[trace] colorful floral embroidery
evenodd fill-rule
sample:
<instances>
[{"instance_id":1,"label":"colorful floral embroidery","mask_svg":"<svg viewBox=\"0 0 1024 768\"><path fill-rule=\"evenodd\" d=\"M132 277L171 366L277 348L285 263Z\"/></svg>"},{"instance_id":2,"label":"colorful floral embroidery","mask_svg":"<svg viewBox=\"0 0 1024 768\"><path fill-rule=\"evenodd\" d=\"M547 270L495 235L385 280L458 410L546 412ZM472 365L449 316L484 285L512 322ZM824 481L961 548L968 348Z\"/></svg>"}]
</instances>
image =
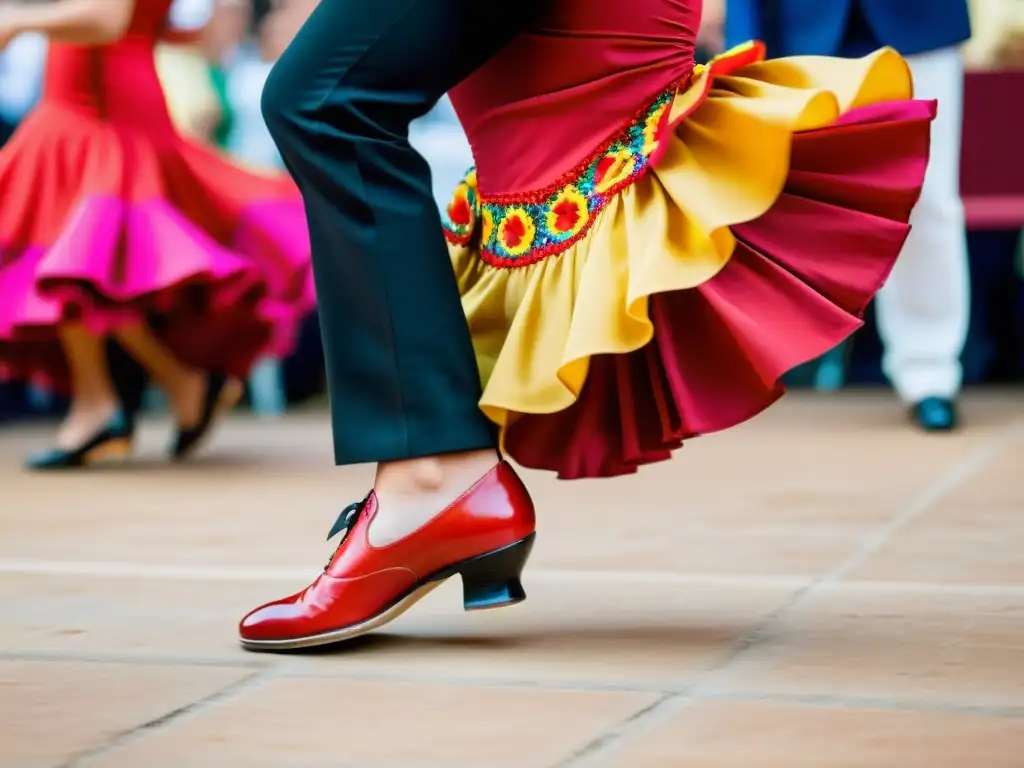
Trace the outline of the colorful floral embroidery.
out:
<instances>
[{"instance_id":1,"label":"colorful floral embroidery","mask_svg":"<svg viewBox=\"0 0 1024 768\"><path fill-rule=\"evenodd\" d=\"M475 173L471 173L457 186L452 199L446 210L447 215L446 230L461 238L469 238L474 228L479 210L479 205L475 185ZM474 183L471 187L469 182L472 175Z\"/></svg>"},{"instance_id":2,"label":"colorful floral embroidery","mask_svg":"<svg viewBox=\"0 0 1024 768\"><path fill-rule=\"evenodd\" d=\"M572 237L579 233L586 225L589 219L589 208L587 199L574 185L569 185L555 196L548 209L546 216L547 230L559 236Z\"/></svg>"},{"instance_id":3,"label":"colorful floral embroidery","mask_svg":"<svg viewBox=\"0 0 1024 768\"><path fill-rule=\"evenodd\" d=\"M639 113L622 131L585 161L548 188L531 193L495 196L480 195L475 170L471 170L457 188L447 211L445 231L449 241L465 246L478 237L481 259L492 265L501 267L524 266L565 250L584 236L600 212L617 193L635 181L648 169L652 157L657 151L669 108L676 89L672 87ZM480 222L479 233L475 232L476 222Z\"/></svg>"},{"instance_id":4,"label":"colorful floral embroidery","mask_svg":"<svg viewBox=\"0 0 1024 768\"><path fill-rule=\"evenodd\" d=\"M665 102L653 110L647 117L644 122L643 131L643 143L642 152L645 156L650 154L656 149L658 141L658 136L662 123L664 117L669 107L669 102Z\"/></svg>"}]
</instances>

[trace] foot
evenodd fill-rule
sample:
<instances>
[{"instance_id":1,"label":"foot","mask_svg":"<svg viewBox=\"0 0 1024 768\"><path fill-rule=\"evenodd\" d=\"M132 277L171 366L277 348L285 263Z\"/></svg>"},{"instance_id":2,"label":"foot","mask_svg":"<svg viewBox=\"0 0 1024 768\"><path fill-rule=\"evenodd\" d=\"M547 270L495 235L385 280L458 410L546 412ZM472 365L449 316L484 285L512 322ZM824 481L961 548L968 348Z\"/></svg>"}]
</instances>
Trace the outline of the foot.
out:
<instances>
[{"instance_id":1,"label":"foot","mask_svg":"<svg viewBox=\"0 0 1024 768\"><path fill-rule=\"evenodd\" d=\"M78 468L104 462L123 461L130 453L134 430L134 420L114 407L109 413L96 412L84 417L81 413L72 413L62 426L56 447L32 456L27 460L26 467L31 470L48 470Z\"/></svg>"},{"instance_id":2,"label":"foot","mask_svg":"<svg viewBox=\"0 0 1024 768\"><path fill-rule=\"evenodd\" d=\"M927 432L949 432L955 430L958 425L958 415L956 405L953 400L939 397L928 397L914 404L910 410L910 417L913 423L921 429Z\"/></svg>"},{"instance_id":3,"label":"foot","mask_svg":"<svg viewBox=\"0 0 1024 768\"><path fill-rule=\"evenodd\" d=\"M118 414L119 407L115 399L87 404L76 401L72 403L71 407L58 429L55 441L55 447L64 450L74 450L90 440L107 426L108 422Z\"/></svg>"},{"instance_id":4,"label":"foot","mask_svg":"<svg viewBox=\"0 0 1024 768\"><path fill-rule=\"evenodd\" d=\"M228 378L221 374L213 374L202 380L203 388L201 397L194 398L194 402L198 404L194 417L188 410L174 409L181 419L184 414L189 421L179 421L170 451L171 457L176 461L184 460L194 453L208 435L217 417L229 411L240 400L243 390L242 384L238 380Z\"/></svg>"},{"instance_id":5,"label":"foot","mask_svg":"<svg viewBox=\"0 0 1024 768\"><path fill-rule=\"evenodd\" d=\"M369 544L369 530L381 510L374 492L363 501L344 510L328 537L341 534L339 546L322 573L309 587L297 594L259 607L243 618L239 627L242 646L251 650L286 650L330 644L358 637L393 620L450 577L461 575L466 611L506 606L526 599L519 577L531 550L535 528L534 507L526 489L510 465L502 461L460 497L407 537L380 547Z\"/></svg>"}]
</instances>

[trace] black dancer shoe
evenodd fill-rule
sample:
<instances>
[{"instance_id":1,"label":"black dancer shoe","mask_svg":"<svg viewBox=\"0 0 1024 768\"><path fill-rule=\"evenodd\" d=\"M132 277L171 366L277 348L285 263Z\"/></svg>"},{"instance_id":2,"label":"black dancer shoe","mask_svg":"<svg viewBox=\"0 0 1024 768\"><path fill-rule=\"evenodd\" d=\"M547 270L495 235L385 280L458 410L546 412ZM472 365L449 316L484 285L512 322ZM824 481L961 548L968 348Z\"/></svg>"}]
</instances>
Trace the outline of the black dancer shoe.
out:
<instances>
[{"instance_id":1,"label":"black dancer shoe","mask_svg":"<svg viewBox=\"0 0 1024 768\"><path fill-rule=\"evenodd\" d=\"M231 408L238 402L242 393L242 386L237 380L229 378L222 374L211 374L208 378L201 419L194 427L188 428L179 427L170 451L171 458L176 461L181 461L193 454L209 431L217 417Z\"/></svg>"},{"instance_id":2,"label":"black dancer shoe","mask_svg":"<svg viewBox=\"0 0 1024 768\"><path fill-rule=\"evenodd\" d=\"M26 468L35 471L45 471L81 468L100 463L123 461L130 454L134 429L134 421L121 411L117 411L95 435L75 449L66 450L57 448L52 448L30 457L26 463Z\"/></svg>"},{"instance_id":3,"label":"black dancer shoe","mask_svg":"<svg viewBox=\"0 0 1024 768\"><path fill-rule=\"evenodd\" d=\"M950 399L935 397L928 397L915 404L910 410L911 421L922 430L928 432L951 432L957 428L959 419L955 402Z\"/></svg>"}]
</instances>

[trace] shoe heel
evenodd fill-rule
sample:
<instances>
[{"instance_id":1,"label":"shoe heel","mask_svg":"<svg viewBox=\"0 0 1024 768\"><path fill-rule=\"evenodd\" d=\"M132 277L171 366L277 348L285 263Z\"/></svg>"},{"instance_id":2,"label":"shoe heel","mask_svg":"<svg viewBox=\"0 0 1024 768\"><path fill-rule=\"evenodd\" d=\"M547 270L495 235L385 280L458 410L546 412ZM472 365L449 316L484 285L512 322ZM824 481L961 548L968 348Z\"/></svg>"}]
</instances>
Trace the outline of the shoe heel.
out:
<instances>
[{"instance_id":1,"label":"shoe heel","mask_svg":"<svg viewBox=\"0 0 1024 768\"><path fill-rule=\"evenodd\" d=\"M526 597L520 578L523 569L532 549L535 534L531 534L527 538L503 548L469 560L458 568L463 581L464 607L467 611L482 610L510 605L523 601Z\"/></svg>"}]
</instances>

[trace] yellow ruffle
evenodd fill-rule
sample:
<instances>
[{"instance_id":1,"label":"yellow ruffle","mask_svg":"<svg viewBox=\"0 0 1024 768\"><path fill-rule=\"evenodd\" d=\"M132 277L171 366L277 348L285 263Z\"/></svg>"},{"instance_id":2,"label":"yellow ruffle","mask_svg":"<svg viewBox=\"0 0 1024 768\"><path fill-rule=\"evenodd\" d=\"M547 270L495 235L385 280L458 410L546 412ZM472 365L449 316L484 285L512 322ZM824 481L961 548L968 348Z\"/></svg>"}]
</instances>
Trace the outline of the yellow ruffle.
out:
<instances>
[{"instance_id":1,"label":"yellow ruffle","mask_svg":"<svg viewBox=\"0 0 1024 768\"><path fill-rule=\"evenodd\" d=\"M912 97L910 69L896 52L886 48L862 59L799 57L751 63L751 43L697 70L688 87L675 95L660 157L652 169L614 197L598 215L587 235L565 251L525 266L496 267L483 262L473 246L449 245L484 384L481 409L501 427L516 413L553 413L569 407L581 393L592 355L629 353L647 344L654 334L648 314L649 295L693 288L712 278L728 262L736 243L728 227L763 216L781 194L788 172L792 133L828 126L850 108Z\"/></svg>"}]
</instances>

